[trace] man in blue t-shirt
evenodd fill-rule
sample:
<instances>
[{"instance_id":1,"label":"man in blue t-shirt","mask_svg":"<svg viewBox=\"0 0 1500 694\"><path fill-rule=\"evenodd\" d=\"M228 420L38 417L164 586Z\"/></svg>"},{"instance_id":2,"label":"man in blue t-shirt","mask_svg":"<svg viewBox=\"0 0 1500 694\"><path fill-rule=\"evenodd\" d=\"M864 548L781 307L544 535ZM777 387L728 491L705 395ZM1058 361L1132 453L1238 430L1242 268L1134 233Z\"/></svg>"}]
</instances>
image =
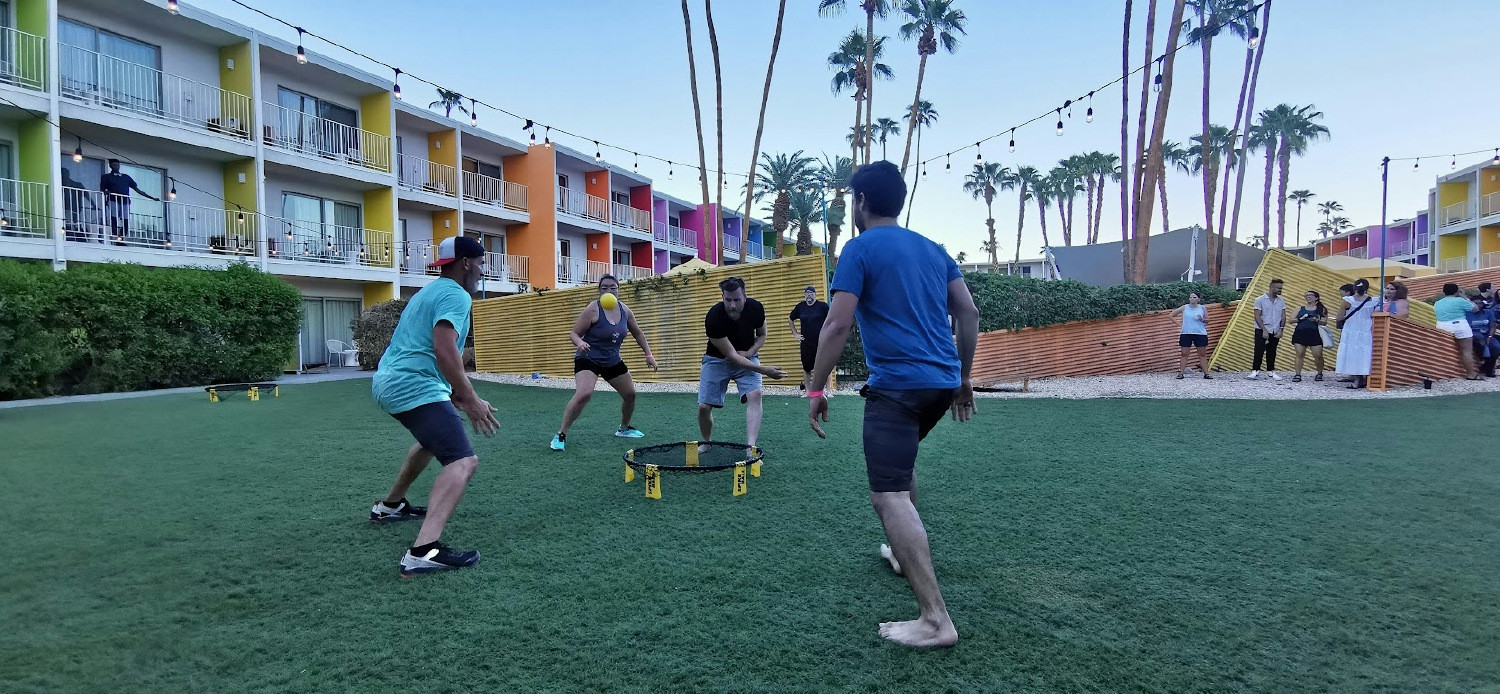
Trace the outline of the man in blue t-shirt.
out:
<instances>
[{"instance_id":1,"label":"man in blue t-shirt","mask_svg":"<svg viewBox=\"0 0 1500 694\"><path fill-rule=\"evenodd\" d=\"M954 645L959 637L946 609L933 567L926 531L917 512L914 467L919 443L946 413L966 422L975 410L970 374L976 349L979 313L955 263L936 243L899 225L896 218L905 203L906 187L900 172L888 161L862 166L850 179L854 224L862 233L844 247L831 288L833 300L820 337L816 362L808 384L812 428L821 438L825 435L818 422L828 420L828 402L823 390L857 319L871 376L860 393L866 398L863 439L871 499L890 541L880 549L895 572L905 574L920 604L920 618L911 621L882 623L880 636L911 647L938 647Z\"/></svg>"},{"instance_id":2,"label":"man in blue t-shirt","mask_svg":"<svg viewBox=\"0 0 1500 694\"><path fill-rule=\"evenodd\" d=\"M160 200L140 189L136 181L127 174L121 172L121 162L117 159L108 159L109 172L101 175L100 190L104 193L106 214L111 230L111 238L116 244L123 243L130 233L129 220L132 191L139 193L143 196L154 201Z\"/></svg>"},{"instance_id":3,"label":"man in blue t-shirt","mask_svg":"<svg viewBox=\"0 0 1500 694\"><path fill-rule=\"evenodd\" d=\"M464 411L476 432L491 437L500 426L492 414L496 409L477 396L465 372L461 353L470 327L471 296L482 277L484 250L477 240L459 236L441 241L434 265L442 268L440 278L416 293L407 304L372 381L372 393L377 403L410 431L417 443L411 448L388 496L373 506L369 518L376 523L415 519L424 521L415 541L398 564L402 577L475 565L480 557L478 550L452 550L438 540L479 464L458 412ZM405 498L406 490L435 457L443 467L433 484L428 508L412 506Z\"/></svg>"}]
</instances>

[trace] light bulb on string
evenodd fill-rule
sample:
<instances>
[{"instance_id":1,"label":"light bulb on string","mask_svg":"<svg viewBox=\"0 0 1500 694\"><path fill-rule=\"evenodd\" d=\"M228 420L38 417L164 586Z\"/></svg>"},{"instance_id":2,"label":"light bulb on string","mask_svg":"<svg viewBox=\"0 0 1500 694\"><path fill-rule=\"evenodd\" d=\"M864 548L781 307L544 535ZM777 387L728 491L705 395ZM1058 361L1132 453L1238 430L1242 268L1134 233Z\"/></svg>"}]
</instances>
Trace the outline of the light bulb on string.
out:
<instances>
[{"instance_id":1,"label":"light bulb on string","mask_svg":"<svg viewBox=\"0 0 1500 694\"><path fill-rule=\"evenodd\" d=\"M537 140L535 136L534 123L532 120L528 119L522 129L530 132L529 141L532 146L536 145Z\"/></svg>"},{"instance_id":2,"label":"light bulb on string","mask_svg":"<svg viewBox=\"0 0 1500 694\"><path fill-rule=\"evenodd\" d=\"M1454 155L1450 163L1450 169L1452 169L1456 168L1456 155Z\"/></svg>"},{"instance_id":3,"label":"light bulb on string","mask_svg":"<svg viewBox=\"0 0 1500 694\"><path fill-rule=\"evenodd\" d=\"M1064 125L1062 119L1061 113L1061 109L1058 109L1058 120L1056 126L1056 135L1060 137L1064 135Z\"/></svg>"},{"instance_id":4,"label":"light bulb on string","mask_svg":"<svg viewBox=\"0 0 1500 694\"><path fill-rule=\"evenodd\" d=\"M1071 100L1065 100L1063 108L1067 109L1067 116L1070 120L1071 116L1071 108L1073 101Z\"/></svg>"},{"instance_id":5,"label":"light bulb on string","mask_svg":"<svg viewBox=\"0 0 1500 694\"><path fill-rule=\"evenodd\" d=\"M242 223L245 221L245 216L241 208L237 213L237 222Z\"/></svg>"},{"instance_id":6,"label":"light bulb on string","mask_svg":"<svg viewBox=\"0 0 1500 694\"><path fill-rule=\"evenodd\" d=\"M550 140L550 126L546 126L544 137L544 147L551 148L552 144Z\"/></svg>"},{"instance_id":7,"label":"light bulb on string","mask_svg":"<svg viewBox=\"0 0 1500 694\"><path fill-rule=\"evenodd\" d=\"M168 0L166 4L166 8L169 13L173 15L179 15L179 5L178 0Z\"/></svg>"},{"instance_id":8,"label":"light bulb on string","mask_svg":"<svg viewBox=\"0 0 1500 694\"><path fill-rule=\"evenodd\" d=\"M81 137L77 141L77 145L72 155L72 158L75 163L81 163L83 160L83 152L81 146Z\"/></svg>"},{"instance_id":9,"label":"light bulb on string","mask_svg":"<svg viewBox=\"0 0 1500 694\"><path fill-rule=\"evenodd\" d=\"M602 162L602 152L598 141L593 141L596 147L595 162L598 163Z\"/></svg>"},{"instance_id":10,"label":"light bulb on string","mask_svg":"<svg viewBox=\"0 0 1500 694\"><path fill-rule=\"evenodd\" d=\"M1256 49L1261 39L1261 31L1256 27L1251 27L1249 35L1248 44L1249 48Z\"/></svg>"},{"instance_id":11,"label":"light bulb on string","mask_svg":"<svg viewBox=\"0 0 1500 694\"><path fill-rule=\"evenodd\" d=\"M1496 148L1494 157L1492 160L1492 166L1500 166L1500 148Z\"/></svg>"},{"instance_id":12,"label":"light bulb on string","mask_svg":"<svg viewBox=\"0 0 1500 694\"><path fill-rule=\"evenodd\" d=\"M1414 163L1413 170L1415 171L1419 169L1420 159L1421 158L1417 158Z\"/></svg>"},{"instance_id":13,"label":"light bulb on string","mask_svg":"<svg viewBox=\"0 0 1500 694\"><path fill-rule=\"evenodd\" d=\"M1016 151L1015 128L1012 128L1009 143L1009 152L1013 153Z\"/></svg>"},{"instance_id":14,"label":"light bulb on string","mask_svg":"<svg viewBox=\"0 0 1500 694\"><path fill-rule=\"evenodd\" d=\"M296 59L299 64L305 65L308 61L305 49L303 45L303 36L305 32L302 28L298 27L296 29L298 33L298 42L296 50Z\"/></svg>"},{"instance_id":15,"label":"light bulb on string","mask_svg":"<svg viewBox=\"0 0 1500 694\"><path fill-rule=\"evenodd\" d=\"M633 152L633 170L635 173L639 173L639 168L638 164L639 154Z\"/></svg>"},{"instance_id":16,"label":"light bulb on string","mask_svg":"<svg viewBox=\"0 0 1500 694\"><path fill-rule=\"evenodd\" d=\"M177 196L177 192L175 186L175 179L169 179L171 186L167 194L167 200L171 201L175 200Z\"/></svg>"},{"instance_id":17,"label":"light bulb on string","mask_svg":"<svg viewBox=\"0 0 1500 694\"><path fill-rule=\"evenodd\" d=\"M951 154L949 155L945 155L946 160L945 167L945 172L951 173Z\"/></svg>"},{"instance_id":18,"label":"light bulb on string","mask_svg":"<svg viewBox=\"0 0 1500 694\"><path fill-rule=\"evenodd\" d=\"M1161 73L1163 57L1158 57L1156 60L1157 73L1154 78L1153 83L1153 87L1156 92L1160 92L1162 88L1162 75Z\"/></svg>"},{"instance_id":19,"label":"light bulb on string","mask_svg":"<svg viewBox=\"0 0 1500 694\"><path fill-rule=\"evenodd\" d=\"M477 127L477 100L472 98L471 99L471 106L470 110L471 120L471 127Z\"/></svg>"},{"instance_id":20,"label":"light bulb on string","mask_svg":"<svg viewBox=\"0 0 1500 694\"><path fill-rule=\"evenodd\" d=\"M924 164L922 168L922 178L924 181L927 180L928 176L927 170L927 166Z\"/></svg>"},{"instance_id":21,"label":"light bulb on string","mask_svg":"<svg viewBox=\"0 0 1500 694\"><path fill-rule=\"evenodd\" d=\"M1093 90L1088 94L1089 104L1086 113L1086 122L1092 123L1094 119L1094 111L1092 107L1092 101L1094 94Z\"/></svg>"},{"instance_id":22,"label":"light bulb on string","mask_svg":"<svg viewBox=\"0 0 1500 694\"><path fill-rule=\"evenodd\" d=\"M668 161L669 166L669 170L667 176L668 180L673 180L674 174L674 166L672 162Z\"/></svg>"},{"instance_id":23,"label":"light bulb on string","mask_svg":"<svg viewBox=\"0 0 1500 694\"><path fill-rule=\"evenodd\" d=\"M983 167L984 163L982 155L982 151L980 148L980 143L976 141L975 145L976 149L976 166Z\"/></svg>"},{"instance_id":24,"label":"light bulb on string","mask_svg":"<svg viewBox=\"0 0 1500 694\"><path fill-rule=\"evenodd\" d=\"M393 84L393 95L395 99L400 100L402 99L402 94L399 82L399 78L402 72L399 68L393 68L395 77Z\"/></svg>"}]
</instances>

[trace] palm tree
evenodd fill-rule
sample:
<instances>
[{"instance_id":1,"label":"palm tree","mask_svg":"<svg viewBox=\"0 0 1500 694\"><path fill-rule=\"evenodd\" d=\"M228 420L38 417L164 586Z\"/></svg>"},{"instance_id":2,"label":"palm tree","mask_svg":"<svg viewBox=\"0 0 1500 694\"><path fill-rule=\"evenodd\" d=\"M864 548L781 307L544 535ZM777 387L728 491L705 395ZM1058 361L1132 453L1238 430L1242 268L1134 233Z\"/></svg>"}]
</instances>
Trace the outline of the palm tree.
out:
<instances>
[{"instance_id":1,"label":"palm tree","mask_svg":"<svg viewBox=\"0 0 1500 694\"><path fill-rule=\"evenodd\" d=\"M870 129L871 137L877 140L882 146L882 160L887 159L886 148L888 137L895 136L899 138L901 130L901 126L899 122L891 118L883 117L876 120L874 124Z\"/></svg>"},{"instance_id":2,"label":"palm tree","mask_svg":"<svg viewBox=\"0 0 1500 694\"><path fill-rule=\"evenodd\" d=\"M1239 36L1247 36L1248 30L1239 18L1244 0L1187 0L1194 13L1188 40L1199 44L1202 60L1201 124L1200 149L1208 149L1213 146L1210 116L1211 55L1213 39L1222 31L1227 30ZM1219 160L1210 158L1205 160L1202 175L1206 229L1209 246L1211 282L1217 283L1222 267L1222 250L1214 229L1214 197Z\"/></svg>"},{"instance_id":3,"label":"palm tree","mask_svg":"<svg viewBox=\"0 0 1500 694\"><path fill-rule=\"evenodd\" d=\"M1253 151L1263 151L1265 155L1265 167L1263 189L1263 215L1262 236L1269 238L1271 223L1271 204L1272 182L1277 144L1277 135L1268 129L1263 112L1260 122L1250 126L1249 149Z\"/></svg>"},{"instance_id":4,"label":"palm tree","mask_svg":"<svg viewBox=\"0 0 1500 694\"><path fill-rule=\"evenodd\" d=\"M834 191L834 199L828 204L826 226L828 239L826 252L830 258L835 257L839 236L846 217L846 203L844 198L848 180L852 175L852 159L838 156L831 160L825 154L816 175L819 184L823 187Z\"/></svg>"},{"instance_id":5,"label":"palm tree","mask_svg":"<svg viewBox=\"0 0 1500 694\"><path fill-rule=\"evenodd\" d=\"M711 7L711 0L704 0L706 21L707 25L714 71L716 106L716 174L717 184L715 190L716 227L720 224L717 219L723 216L723 196L725 189L723 120L723 88L720 52ZM744 263L748 244L741 242L739 262ZM747 220L741 235L749 234L749 225Z\"/></svg>"},{"instance_id":6,"label":"palm tree","mask_svg":"<svg viewBox=\"0 0 1500 694\"><path fill-rule=\"evenodd\" d=\"M1296 245L1300 247L1300 224L1303 206L1316 195L1310 191L1305 189L1295 190L1288 194L1287 199L1295 202L1297 215L1296 222Z\"/></svg>"},{"instance_id":7,"label":"palm tree","mask_svg":"<svg viewBox=\"0 0 1500 694\"><path fill-rule=\"evenodd\" d=\"M1038 183L1042 177L1038 170L1029 166L1019 166L1014 176L1012 185L1019 190L1019 199L1018 222L1016 236L1016 244L1014 265L1011 270L1011 274L1015 274L1019 265L1022 232L1024 227L1025 203L1032 195L1031 191Z\"/></svg>"},{"instance_id":8,"label":"palm tree","mask_svg":"<svg viewBox=\"0 0 1500 694\"><path fill-rule=\"evenodd\" d=\"M1181 144L1174 141L1164 141L1162 145L1162 153L1164 164L1176 170L1190 175L1194 173L1192 160L1187 151ZM1166 186L1166 176L1162 175L1158 180L1158 192L1161 198L1162 221L1163 233L1170 232Z\"/></svg>"},{"instance_id":9,"label":"palm tree","mask_svg":"<svg viewBox=\"0 0 1500 694\"><path fill-rule=\"evenodd\" d=\"M1291 155L1303 155L1311 143L1329 135L1328 128L1316 122L1324 115L1315 110L1313 105L1294 107L1287 104L1281 104L1262 113L1261 124L1270 132L1275 134L1278 140L1277 155L1279 175L1278 180L1278 247L1284 246L1284 235L1288 178Z\"/></svg>"},{"instance_id":10,"label":"palm tree","mask_svg":"<svg viewBox=\"0 0 1500 694\"><path fill-rule=\"evenodd\" d=\"M1128 255L1131 266L1131 282L1143 284L1146 280L1150 238L1149 233L1150 219L1153 212L1155 189L1164 171L1161 149L1173 88L1176 50L1166 52L1161 58L1160 90L1156 99L1149 141L1142 136L1137 143L1138 161L1142 161L1139 184L1135 188L1138 197L1135 208L1136 216L1132 224L1133 245ZM1186 0L1175 0L1165 45L1176 47L1179 41ZM1147 29L1149 38L1153 26L1156 0L1152 0L1148 14ZM1143 114L1141 133L1145 132ZM1148 37L1148 59L1150 42Z\"/></svg>"},{"instance_id":11,"label":"palm tree","mask_svg":"<svg viewBox=\"0 0 1500 694\"><path fill-rule=\"evenodd\" d=\"M1334 233L1338 233L1353 227L1353 224L1348 218L1340 216L1336 216L1331 219L1329 223L1334 231Z\"/></svg>"},{"instance_id":12,"label":"palm tree","mask_svg":"<svg viewBox=\"0 0 1500 694\"><path fill-rule=\"evenodd\" d=\"M862 123L862 108L867 97L870 80L866 79L863 58L867 53L872 54L874 63L873 75L875 79L893 79L894 73L888 65L878 62L882 56L885 37L879 37L872 43L865 38L870 34L861 33L857 28L844 38L836 51L830 54L827 60L829 66L835 70L831 83L832 93L837 96L845 89L852 89L856 108L856 118L852 131L868 133L868 126ZM857 161L860 150L868 146L869 138L856 139L851 142L851 160ZM824 6L834 0L821 0L820 12L824 11Z\"/></svg>"},{"instance_id":13,"label":"palm tree","mask_svg":"<svg viewBox=\"0 0 1500 694\"><path fill-rule=\"evenodd\" d=\"M805 186L794 191L789 197L785 220L791 228L796 230L795 244L797 256L810 255L813 243L812 226L821 219L820 198L814 186Z\"/></svg>"},{"instance_id":14,"label":"palm tree","mask_svg":"<svg viewBox=\"0 0 1500 694\"><path fill-rule=\"evenodd\" d=\"M1094 207L1089 215L1092 220L1092 243L1098 243L1100 239L1100 227L1102 220L1103 204L1107 181L1120 181L1120 158L1116 155L1096 150L1083 156L1089 175L1094 182Z\"/></svg>"},{"instance_id":15,"label":"palm tree","mask_svg":"<svg viewBox=\"0 0 1500 694\"><path fill-rule=\"evenodd\" d=\"M956 254L955 260L958 264L962 264L966 262L967 255L966 252L961 251Z\"/></svg>"},{"instance_id":16,"label":"palm tree","mask_svg":"<svg viewBox=\"0 0 1500 694\"><path fill-rule=\"evenodd\" d=\"M874 20L876 16L885 17L891 9L892 0L860 0L860 7L866 13L867 24L864 36L874 36ZM864 122L868 125L873 125L873 79L863 80L862 94L865 104L865 113ZM860 65L865 66L877 65L876 73L878 76L878 45L882 39L878 39L872 44L867 42L864 46L864 55ZM846 0L820 0L818 10L821 15L841 14L845 8ZM870 163L871 143L867 140L864 144L864 154L863 163ZM857 91L856 100L861 96ZM856 128L860 121L857 116Z\"/></svg>"},{"instance_id":17,"label":"palm tree","mask_svg":"<svg viewBox=\"0 0 1500 694\"><path fill-rule=\"evenodd\" d=\"M1050 172L1045 176L1041 176L1033 185L1032 196L1037 205L1044 247L1044 257L1050 250L1050 243L1046 223L1046 212L1048 204L1052 201L1056 192L1054 186L1056 182Z\"/></svg>"},{"instance_id":18,"label":"palm tree","mask_svg":"<svg viewBox=\"0 0 1500 694\"><path fill-rule=\"evenodd\" d=\"M436 88L439 98L429 104L429 109L435 109L441 106L445 112L445 117L451 118L451 112L455 107L463 114L467 115L469 112L463 103L464 97L461 93L440 87Z\"/></svg>"},{"instance_id":19,"label":"palm tree","mask_svg":"<svg viewBox=\"0 0 1500 694\"><path fill-rule=\"evenodd\" d=\"M1064 170L1070 179L1067 185L1057 191L1060 207L1065 201L1067 212L1064 228L1065 238L1071 236L1073 228L1073 202L1081 184L1085 196L1085 205L1086 219L1083 231L1083 244L1091 244L1090 233L1092 226L1092 204L1094 189L1094 181L1088 170L1088 164L1084 155L1073 155L1058 162L1058 167Z\"/></svg>"},{"instance_id":20,"label":"palm tree","mask_svg":"<svg viewBox=\"0 0 1500 694\"><path fill-rule=\"evenodd\" d=\"M1076 171L1065 165L1066 160L1050 170L1046 179L1046 192L1045 201L1042 196L1037 197L1043 216L1043 223L1045 227L1045 207L1047 203L1056 203L1065 246L1072 246L1072 236L1071 221L1067 213L1079 188Z\"/></svg>"},{"instance_id":21,"label":"palm tree","mask_svg":"<svg viewBox=\"0 0 1500 694\"><path fill-rule=\"evenodd\" d=\"M687 0L682 0L681 4L684 22L687 49L691 91L698 145L699 175L703 208L708 209L710 202L709 190L706 172L706 158L705 143L694 55L692 47L690 11ZM713 251L709 260L717 264L722 257L721 223L718 219L719 215L709 215L707 220L711 227L703 231L713 240L712 247Z\"/></svg>"},{"instance_id":22,"label":"palm tree","mask_svg":"<svg viewBox=\"0 0 1500 694\"><path fill-rule=\"evenodd\" d=\"M912 111L910 122L914 123L917 130L916 162L921 160L921 130L931 127L940 116L933 106L932 102L925 100L921 100ZM914 176L906 205L907 213L906 224L909 228L917 187L922 177L918 171Z\"/></svg>"},{"instance_id":23,"label":"palm tree","mask_svg":"<svg viewBox=\"0 0 1500 694\"><path fill-rule=\"evenodd\" d=\"M1240 134L1240 157L1246 156L1250 147L1250 132L1249 122L1253 116L1260 68L1266 48L1266 40L1271 4L1270 0L1266 0L1259 5L1263 8L1260 21L1257 27L1254 3L1246 3L1248 11L1241 12L1247 36L1243 74L1233 129ZM1233 212L1227 223L1231 242L1237 239L1247 166L1234 171L1233 191L1234 195ZM1225 217L1229 207L1228 199L1231 187L1230 181L1231 171L1227 168L1223 173L1223 182L1220 200L1219 227L1221 231L1226 225ZM1231 245L1231 267L1233 260L1233 245Z\"/></svg>"},{"instance_id":24,"label":"palm tree","mask_svg":"<svg viewBox=\"0 0 1500 694\"><path fill-rule=\"evenodd\" d=\"M763 91L756 132L754 140L752 158L752 171L760 157L760 149L773 72L779 50L779 43L781 38L786 4L786 0L780 0L769 61ZM745 205L743 209L745 218L749 219L752 200L753 186L746 186Z\"/></svg>"},{"instance_id":25,"label":"palm tree","mask_svg":"<svg viewBox=\"0 0 1500 694\"><path fill-rule=\"evenodd\" d=\"M963 180L963 190L968 193L975 199L984 199L986 206L988 239L985 243L992 269L998 272L998 250L993 212L993 202L998 189L1009 187L1012 175L1009 169L995 162L975 163L972 171Z\"/></svg>"},{"instance_id":26,"label":"palm tree","mask_svg":"<svg viewBox=\"0 0 1500 694\"><path fill-rule=\"evenodd\" d=\"M790 210L793 195L804 188L815 187L818 181L815 175L814 159L804 156L801 149L789 155L784 153L773 156L763 152L756 177L753 198L757 202L767 195L774 192L775 198L772 208L772 225L778 239L783 238L790 223Z\"/></svg>"},{"instance_id":27,"label":"palm tree","mask_svg":"<svg viewBox=\"0 0 1500 694\"><path fill-rule=\"evenodd\" d=\"M906 143L900 170L904 177L910 160L913 132L918 127L916 115L921 102L921 94L928 58L936 53L939 45L950 54L954 53L958 45L957 35L965 33L966 17L962 11L953 9L953 0L906 0L901 10L907 20L900 28L900 36L907 40L917 36L917 49L919 57L919 68L914 97L909 113Z\"/></svg>"},{"instance_id":28,"label":"palm tree","mask_svg":"<svg viewBox=\"0 0 1500 694\"><path fill-rule=\"evenodd\" d=\"M1343 211L1342 205L1336 201L1332 200L1317 204L1319 213L1324 215L1326 222L1330 222L1334 214Z\"/></svg>"}]
</instances>

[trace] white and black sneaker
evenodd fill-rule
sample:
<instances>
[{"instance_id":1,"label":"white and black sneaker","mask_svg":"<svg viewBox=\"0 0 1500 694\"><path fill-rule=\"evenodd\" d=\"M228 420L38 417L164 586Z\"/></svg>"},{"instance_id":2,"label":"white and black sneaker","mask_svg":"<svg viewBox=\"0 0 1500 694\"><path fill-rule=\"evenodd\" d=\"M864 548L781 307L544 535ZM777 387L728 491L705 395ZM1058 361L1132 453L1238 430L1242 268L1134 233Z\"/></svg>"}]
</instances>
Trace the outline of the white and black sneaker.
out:
<instances>
[{"instance_id":1,"label":"white and black sneaker","mask_svg":"<svg viewBox=\"0 0 1500 694\"><path fill-rule=\"evenodd\" d=\"M401 577L407 577L422 574L471 567L480 561L480 553L476 550L454 550L440 543L432 543L421 547L410 548L401 559L399 565Z\"/></svg>"},{"instance_id":2,"label":"white and black sneaker","mask_svg":"<svg viewBox=\"0 0 1500 694\"><path fill-rule=\"evenodd\" d=\"M392 507L381 500L372 507L370 514L371 522L380 524L399 521L424 519L426 514L426 508L412 505L404 498Z\"/></svg>"}]
</instances>

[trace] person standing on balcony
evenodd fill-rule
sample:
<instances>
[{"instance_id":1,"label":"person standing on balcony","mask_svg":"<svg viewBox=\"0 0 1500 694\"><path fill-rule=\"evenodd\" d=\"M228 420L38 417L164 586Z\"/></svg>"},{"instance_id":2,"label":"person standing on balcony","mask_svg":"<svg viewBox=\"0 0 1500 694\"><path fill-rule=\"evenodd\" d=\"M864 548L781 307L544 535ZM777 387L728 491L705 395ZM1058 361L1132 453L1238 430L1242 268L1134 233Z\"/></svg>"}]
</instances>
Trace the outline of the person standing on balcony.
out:
<instances>
[{"instance_id":1,"label":"person standing on balcony","mask_svg":"<svg viewBox=\"0 0 1500 694\"><path fill-rule=\"evenodd\" d=\"M947 647L958 642L958 633L948 613L934 570L927 533L917 510L914 469L920 442L949 412L957 421L968 421L975 410L971 374L977 343L979 313L956 263L939 244L898 224L897 217L905 202L906 187L899 169L888 161L861 166L849 180L855 228L862 232L844 247L831 287L832 302L819 344L817 361L808 386L810 424L816 435L827 438L818 422L828 420L829 403L823 391L857 320L871 376L860 392L865 397L863 447L871 502L880 519L890 544L879 549L896 573L905 575L921 609L919 619L880 624L881 637L911 647Z\"/></svg>"},{"instance_id":2,"label":"person standing on balcony","mask_svg":"<svg viewBox=\"0 0 1500 694\"><path fill-rule=\"evenodd\" d=\"M387 497L372 507L369 520L378 523L416 519L424 520L416 539L398 563L402 577L472 566L480 560L479 551L450 549L439 538L479 464L458 412L466 413L475 432L491 437L500 427L492 413L497 410L477 395L465 372L462 351L470 326L472 298L483 276L484 249L479 242L466 236L442 240L432 265L441 268L440 278L418 292L406 306L372 381L372 394L379 406L409 430L418 443L412 446ZM428 508L412 506L405 497L408 488L435 457L443 468L433 484Z\"/></svg>"},{"instance_id":3,"label":"person standing on balcony","mask_svg":"<svg viewBox=\"0 0 1500 694\"><path fill-rule=\"evenodd\" d=\"M118 245L122 245L129 234L129 217L133 191L153 201L160 200L140 189L136 181L128 175L120 171L121 164L119 159L108 159L109 172L101 176L100 189L105 194L105 211L113 240Z\"/></svg>"},{"instance_id":4,"label":"person standing on balcony","mask_svg":"<svg viewBox=\"0 0 1500 694\"><path fill-rule=\"evenodd\" d=\"M799 342L799 353L803 374L802 382L798 387L805 392L808 380L816 360L817 347L823 325L828 315L829 307L827 303L817 300L816 288L809 286L804 289L804 300L796 305L790 314L788 323L793 335ZM802 328L799 332L796 324L800 319Z\"/></svg>"},{"instance_id":5,"label":"person standing on balcony","mask_svg":"<svg viewBox=\"0 0 1500 694\"><path fill-rule=\"evenodd\" d=\"M98 209L85 189L83 183L72 178L70 170L64 166L61 170L61 181L63 189L67 236L68 240L93 242L93 232L88 228L93 218L97 218L96 214ZM94 211L86 217L84 211L85 206ZM103 242L103 236L101 232L99 241Z\"/></svg>"},{"instance_id":6,"label":"person standing on balcony","mask_svg":"<svg viewBox=\"0 0 1500 694\"><path fill-rule=\"evenodd\" d=\"M575 393L566 406L561 427L550 443L551 450L563 451L568 430L581 414L590 400L599 379L603 379L621 395L621 424L614 435L623 438L641 438L645 435L631 424L636 398L633 380L621 356L621 346L627 333L633 337L644 353L647 366L654 370L657 365L644 332L639 327L632 312L618 299L619 283L613 275L605 274L598 283L599 299L589 304L575 321L569 337L577 349L574 356ZM614 304L607 309L603 303Z\"/></svg>"},{"instance_id":7,"label":"person standing on balcony","mask_svg":"<svg viewBox=\"0 0 1500 694\"><path fill-rule=\"evenodd\" d=\"M1252 371L1247 377L1252 380L1259 380L1263 357L1268 376L1276 381L1282 380L1275 370L1276 357L1280 339L1284 329L1286 309L1285 301L1281 296L1284 282L1278 278L1270 281L1268 292L1254 301L1254 319L1256 328L1254 338L1253 364Z\"/></svg>"},{"instance_id":8,"label":"person standing on balcony","mask_svg":"<svg viewBox=\"0 0 1500 694\"><path fill-rule=\"evenodd\" d=\"M767 339L766 317L763 304L747 297L742 278L730 277L719 283L722 299L707 312L705 319L705 329L708 341L701 364L697 411L702 441L711 441L714 423L713 410L722 408L730 380L734 381L742 404L746 405L747 442L750 447L756 447L762 420L761 376L780 380L786 373L777 366L761 366L757 354ZM706 446L700 446L700 452L706 452Z\"/></svg>"}]
</instances>

